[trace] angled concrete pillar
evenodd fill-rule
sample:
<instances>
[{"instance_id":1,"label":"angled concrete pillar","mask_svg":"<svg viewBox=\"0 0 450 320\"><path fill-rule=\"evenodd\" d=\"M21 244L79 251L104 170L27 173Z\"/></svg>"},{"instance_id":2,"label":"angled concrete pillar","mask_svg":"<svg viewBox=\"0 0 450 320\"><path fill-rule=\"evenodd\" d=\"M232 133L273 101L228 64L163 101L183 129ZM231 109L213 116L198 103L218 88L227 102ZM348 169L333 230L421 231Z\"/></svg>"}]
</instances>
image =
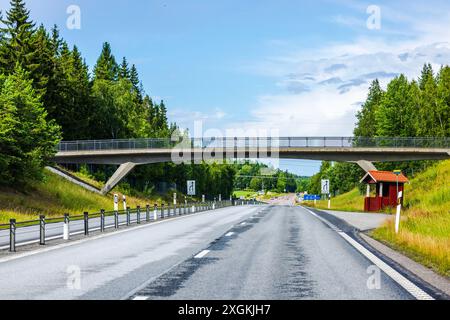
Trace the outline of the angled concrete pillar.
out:
<instances>
[{"instance_id":1,"label":"angled concrete pillar","mask_svg":"<svg viewBox=\"0 0 450 320\"><path fill-rule=\"evenodd\" d=\"M115 187L126 175L130 173L130 171L137 165L134 163L129 162L121 165L120 166L113 175L108 181L105 185L101 191L102 194L105 195Z\"/></svg>"},{"instance_id":2,"label":"angled concrete pillar","mask_svg":"<svg viewBox=\"0 0 450 320\"><path fill-rule=\"evenodd\" d=\"M373 171L377 171L377 169L373 164L372 162L364 160L362 160L355 162L366 172Z\"/></svg>"}]
</instances>

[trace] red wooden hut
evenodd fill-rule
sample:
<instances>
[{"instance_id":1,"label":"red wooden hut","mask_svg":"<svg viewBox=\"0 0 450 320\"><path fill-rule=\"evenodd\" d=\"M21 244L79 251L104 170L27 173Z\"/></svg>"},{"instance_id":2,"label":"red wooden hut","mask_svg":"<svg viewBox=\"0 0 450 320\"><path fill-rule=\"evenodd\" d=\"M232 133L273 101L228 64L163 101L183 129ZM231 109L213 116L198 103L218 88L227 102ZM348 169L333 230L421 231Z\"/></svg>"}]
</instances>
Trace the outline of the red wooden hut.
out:
<instances>
[{"instance_id":1,"label":"red wooden hut","mask_svg":"<svg viewBox=\"0 0 450 320\"><path fill-rule=\"evenodd\" d=\"M397 204L397 181L398 183L398 192L404 191L404 184L409 182L406 176L402 174L398 175L392 172L384 171L369 171L360 182L367 184L367 194L365 200L364 210L370 212L376 212L382 210L387 207L395 207ZM376 186L376 197L371 197L370 193L372 184ZM403 202L403 197L401 201Z\"/></svg>"}]
</instances>

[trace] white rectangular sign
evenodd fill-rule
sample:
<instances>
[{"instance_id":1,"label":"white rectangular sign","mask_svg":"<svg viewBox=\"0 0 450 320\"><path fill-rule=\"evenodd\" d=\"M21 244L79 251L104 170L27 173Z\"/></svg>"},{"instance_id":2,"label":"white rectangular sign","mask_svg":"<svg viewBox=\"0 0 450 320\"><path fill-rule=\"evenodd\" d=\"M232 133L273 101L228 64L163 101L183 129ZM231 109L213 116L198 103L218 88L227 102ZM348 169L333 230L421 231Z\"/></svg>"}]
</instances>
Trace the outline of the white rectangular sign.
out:
<instances>
[{"instance_id":1,"label":"white rectangular sign","mask_svg":"<svg viewBox=\"0 0 450 320\"><path fill-rule=\"evenodd\" d=\"M326 195L330 194L330 180L326 179L327 180L322 180L321 187L322 192L320 193L324 194L328 194Z\"/></svg>"},{"instance_id":2,"label":"white rectangular sign","mask_svg":"<svg viewBox=\"0 0 450 320\"><path fill-rule=\"evenodd\" d=\"M188 181L187 182L187 195L191 196L195 196L196 194L196 181L192 180Z\"/></svg>"}]
</instances>

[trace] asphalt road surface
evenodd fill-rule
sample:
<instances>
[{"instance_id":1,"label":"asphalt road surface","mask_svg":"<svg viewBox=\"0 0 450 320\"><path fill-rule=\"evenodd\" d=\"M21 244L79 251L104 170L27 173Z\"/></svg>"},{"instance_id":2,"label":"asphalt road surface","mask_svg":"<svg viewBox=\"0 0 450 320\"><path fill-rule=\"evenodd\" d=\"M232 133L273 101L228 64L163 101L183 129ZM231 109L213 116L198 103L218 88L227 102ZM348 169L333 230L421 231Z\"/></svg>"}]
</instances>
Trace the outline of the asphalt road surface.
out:
<instances>
[{"instance_id":1,"label":"asphalt road surface","mask_svg":"<svg viewBox=\"0 0 450 320\"><path fill-rule=\"evenodd\" d=\"M0 299L391 299L414 299L412 295L384 272L380 272L379 284L376 288L367 285L373 275L373 263L328 225L303 208L290 206L242 206L226 208L168 220L108 234L99 238L53 248L33 255L15 256L13 260L0 260Z\"/></svg>"}]
</instances>

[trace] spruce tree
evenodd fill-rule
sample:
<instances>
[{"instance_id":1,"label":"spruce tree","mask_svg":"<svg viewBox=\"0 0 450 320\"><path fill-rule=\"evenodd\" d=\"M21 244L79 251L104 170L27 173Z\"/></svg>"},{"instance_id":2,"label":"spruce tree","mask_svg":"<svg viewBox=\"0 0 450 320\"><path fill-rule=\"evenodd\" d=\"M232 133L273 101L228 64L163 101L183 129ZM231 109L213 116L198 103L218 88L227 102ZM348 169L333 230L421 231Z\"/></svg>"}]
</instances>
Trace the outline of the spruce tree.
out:
<instances>
[{"instance_id":1,"label":"spruce tree","mask_svg":"<svg viewBox=\"0 0 450 320\"><path fill-rule=\"evenodd\" d=\"M119 72L118 75L120 79L129 79L131 80L130 76L130 72L128 64L126 57L123 57L122 63L121 64L119 68Z\"/></svg>"},{"instance_id":2,"label":"spruce tree","mask_svg":"<svg viewBox=\"0 0 450 320\"><path fill-rule=\"evenodd\" d=\"M6 14L6 18L1 20L4 26L0 30L3 35L2 44L0 52L0 64L5 73L9 74L13 72L16 65L18 62L26 71L31 72L31 76L33 79L33 72L38 66L32 62L37 52L32 43L35 30L35 25L30 18L30 12L26 9L24 0L11 0L10 3L11 7Z\"/></svg>"},{"instance_id":3,"label":"spruce tree","mask_svg":"<svg viewBox=\"0 0 450 320\"><path fill-rule=\"evenodd\" d=\"M140 83L138 72L136 66L133 64L130 71L130 80L133 86L133 87L137 94L139 103L142 103L143 90L142 88L141 81Z\"/></svg>"},{"instance_id":4,"label":"spruce tree","mask_svg":"<svg viewBox=\"0 0 450 320\"><path fill-rule=\"evenodd\" d=\"M372 82L370 87L367 99L363 105L361 110L357 114L357 121L356 127L353 134L357 137L374 137L376 134L376 125L375 114L383 96L383 92L380 86L378 79L377 79Z\"/></svg>"},{"instance_id":5,"label":"spruce tree","mask_svg":"<svg viewBox=\"0 0 450 320\"><path fill-rule=\"evenodd\" d=\"M17 64L14 73L6 77L1 76L0 103L0 112L2 119L0 123L0 184L5 185L23 186L31 180L40 178L43 167L56 152L55 147L60 138L60 127L52 120L48 120L46 112L38 95L32 86L32 81L21 66Z\"/></svg>"},{"instance_id":6,"label":"spruce tree","mask_svg":"<svg viewBox=\"0 0 450 320\"><path fill-rule=\"evenodd\" d=\"M106 42L103 45L102 51L100 55L94 68L94 79L113 81L117 80L118 72L118 66L116 62L115 58L112 53L110 44Z\"/></svg>"},{"instance_id":7,"label":"spruce tree","mask_svg":"<svg viewBox=\"0 0 450 320\"><path fill-rule=\"evenodd\" d=\"M435 80L434 79L434 75L433 70L431 64L430 65L429 63L424 65L422 70L421 75L418 82L419 82L419 87L421 90L425 90L426 83L431 79Z\"/></svg>"}]
</instances>

